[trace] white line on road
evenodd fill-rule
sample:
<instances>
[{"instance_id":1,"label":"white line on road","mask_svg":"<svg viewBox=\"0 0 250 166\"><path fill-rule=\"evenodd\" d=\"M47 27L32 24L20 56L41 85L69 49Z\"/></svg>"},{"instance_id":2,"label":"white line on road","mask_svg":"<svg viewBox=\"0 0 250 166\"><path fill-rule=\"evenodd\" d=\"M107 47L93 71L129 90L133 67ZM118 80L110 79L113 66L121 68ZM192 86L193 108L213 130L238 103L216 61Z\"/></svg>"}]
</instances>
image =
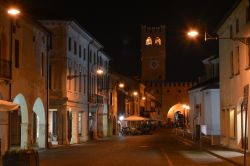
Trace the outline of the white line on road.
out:
<instances>
[{"instance_id":1,"label":"white line on road","mask_svg":"<svg viewBox=\"0 0 250 166\"><path fill-rule=\"evenodd\" d=\"M173 164L166 153L165 153L164 149L161 148L161 150L160 148L161 152L166 159L168 163L169 166L173 166Z\"/></svg>"}]
</instances>

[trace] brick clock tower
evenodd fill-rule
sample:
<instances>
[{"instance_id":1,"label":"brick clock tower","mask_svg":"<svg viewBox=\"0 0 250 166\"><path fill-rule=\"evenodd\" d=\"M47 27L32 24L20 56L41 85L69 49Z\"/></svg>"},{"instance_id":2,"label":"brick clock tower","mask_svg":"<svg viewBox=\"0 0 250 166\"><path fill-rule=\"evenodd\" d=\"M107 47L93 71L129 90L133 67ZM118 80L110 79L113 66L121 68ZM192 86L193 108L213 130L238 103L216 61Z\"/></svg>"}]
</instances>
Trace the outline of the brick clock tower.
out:
<instances>
[{"instance_id":1,"label":"brick clock tower","mask_svg":"<svg viewBox=\"0 0 250 166\"><path fill-rule=\"evenodd\" d=\"M191 88L192 84L191 82L167 82L166 79L166 39L165 26L163 25L156 27L150 27L143 25L141 28L141 80L146 86L147 91L148 91L154 95L159 103L157 109L158 115L162 114L163 121L167 122L167 117L168 111L172 108L177 105L186 104L189 102L188 97L188 89ZM175 110L178 111L180 110Z\"/></svg>"},{"instance_id":2,"label":"brick clock tower","mask_svg":"<svg viewBox=\"0 0 250 166\"><path fill-rule=\"evenodd\" d=\"M165 81L166 77L165 70L166 51L165 34L165 27L166 26L162 25L159 27L148 27L144 25L141 28L141 80L144 82L152 82L150 81L156 82L160 82Z\"/></svg>"}]
</instances>

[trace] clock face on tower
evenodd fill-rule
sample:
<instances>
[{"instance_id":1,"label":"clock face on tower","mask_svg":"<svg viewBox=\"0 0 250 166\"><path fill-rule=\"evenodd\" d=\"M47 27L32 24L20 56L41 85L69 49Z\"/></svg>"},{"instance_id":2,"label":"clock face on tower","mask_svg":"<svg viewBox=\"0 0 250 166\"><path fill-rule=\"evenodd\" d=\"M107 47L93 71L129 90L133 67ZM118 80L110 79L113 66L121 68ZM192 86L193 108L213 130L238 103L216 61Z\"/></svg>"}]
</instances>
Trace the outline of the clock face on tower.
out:
<instances>
[{"instance_id":1,"label":"clock face on tower","mask_svg":"<svg viewBox=\"0 0 250 166\"><path fill-rule=\"evenodd\" d=\"M156 59L151 59L149 62L149 67L152 69L157 69L159 65L159 61Z\"/></svg>"}]
</instances>

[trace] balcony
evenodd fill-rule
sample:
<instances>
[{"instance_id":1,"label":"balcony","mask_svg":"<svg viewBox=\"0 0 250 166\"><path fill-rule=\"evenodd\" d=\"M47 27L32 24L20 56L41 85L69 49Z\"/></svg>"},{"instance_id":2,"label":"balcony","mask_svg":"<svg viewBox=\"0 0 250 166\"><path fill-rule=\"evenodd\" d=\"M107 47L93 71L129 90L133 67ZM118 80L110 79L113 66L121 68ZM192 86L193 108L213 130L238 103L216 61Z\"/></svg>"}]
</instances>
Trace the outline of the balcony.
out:
<instances>
[{"instance_id":1,"label":"balcony","mask_svg":"<svg viewBox=\"0 0 250 166\"><path fill-rule=\"evenodd\" d=\"M11 80L11 61L3 59L0 59L0 80Z\"/></svg>"}]
</instances>

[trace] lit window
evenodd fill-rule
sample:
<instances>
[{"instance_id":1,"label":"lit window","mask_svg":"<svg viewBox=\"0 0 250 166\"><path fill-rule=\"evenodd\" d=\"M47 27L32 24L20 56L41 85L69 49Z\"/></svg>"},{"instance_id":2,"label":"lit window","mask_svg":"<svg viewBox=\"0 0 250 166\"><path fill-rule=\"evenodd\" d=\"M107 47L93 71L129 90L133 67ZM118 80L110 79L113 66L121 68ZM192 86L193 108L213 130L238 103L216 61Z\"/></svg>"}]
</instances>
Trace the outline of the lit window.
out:
<instances>
[{"instance_id":1,"label":"lit window","mask_svg":"<svg viewBox=\"0 0 250 166\"><path fill-rule=\"evenodd\" d=\"M151 37L147 37L146 41L146 45L152 45L152 41Z\"/></svg>"},{"instance_id":2,"label":"lit window","mask_svg":"<svg viewBox=\"0 0 250 166\"><path fill-rule=\"evenodd\" d=\"M156 37L155 40L155 44L157 45L161 45L161 39L158 37Z\"/></svg>"}]
</instances>

